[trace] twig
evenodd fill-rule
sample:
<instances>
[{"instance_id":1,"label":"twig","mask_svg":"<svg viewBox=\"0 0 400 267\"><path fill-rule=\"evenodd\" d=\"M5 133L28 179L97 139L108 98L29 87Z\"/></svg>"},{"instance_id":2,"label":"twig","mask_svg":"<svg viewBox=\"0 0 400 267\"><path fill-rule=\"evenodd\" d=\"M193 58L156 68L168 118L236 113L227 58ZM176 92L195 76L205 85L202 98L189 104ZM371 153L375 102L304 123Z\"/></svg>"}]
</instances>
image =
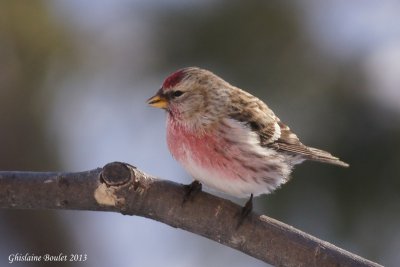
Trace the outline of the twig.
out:
<instances>
[{"instance_id":1,"label":"twig","mask_svg":"<svg viewBox=\"0 0 400 267\"><path fill-rule=\"evenodd\" d=\"M242 208L230 201L202 192L198 193L194 199L182 205L182 201L185 191L182 185L150 176L130 165L124 163L112 162L103 167L88 171L75 173L49 172L0 172L0 208L9 209L57 209L111 211L126 214L147 217L167 224L173 227L180 228L205 237L243 252L258 259L276 266L321 267L341 266L346 267L377 267L381 265L362 258L283 223L263 215L252 213L237 230L237 214Z\"/></svg>"}]
</instances>

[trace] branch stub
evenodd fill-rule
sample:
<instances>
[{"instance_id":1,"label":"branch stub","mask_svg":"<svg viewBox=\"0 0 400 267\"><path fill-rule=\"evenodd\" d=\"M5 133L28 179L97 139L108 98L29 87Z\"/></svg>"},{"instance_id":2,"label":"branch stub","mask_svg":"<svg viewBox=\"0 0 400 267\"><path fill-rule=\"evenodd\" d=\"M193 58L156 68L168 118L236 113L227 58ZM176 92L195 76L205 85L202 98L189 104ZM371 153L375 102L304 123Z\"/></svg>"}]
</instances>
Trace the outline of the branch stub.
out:
<instances>
[{"instance_id":1,"label":"branch stub","mask_svg":"<svg viewBox=\"0 0 400 267\"><path fill-rule=\"evenodd\" d=\"M100 174L100 179L105 182L108 186L115 186L122 185L130 181L133 174L133 172L131 172L129 167L125 164L120 162L111 162L113 163L109 163L104 166L102 171Z\"/></svg>"}]
</instances>

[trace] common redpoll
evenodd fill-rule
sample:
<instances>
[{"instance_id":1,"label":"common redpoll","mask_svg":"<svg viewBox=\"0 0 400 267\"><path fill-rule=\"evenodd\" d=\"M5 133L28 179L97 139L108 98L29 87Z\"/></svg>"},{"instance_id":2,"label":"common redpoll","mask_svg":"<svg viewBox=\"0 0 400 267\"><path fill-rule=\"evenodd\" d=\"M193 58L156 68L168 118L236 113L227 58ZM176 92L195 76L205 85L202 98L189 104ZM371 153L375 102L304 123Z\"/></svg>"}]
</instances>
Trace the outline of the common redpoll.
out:
<instances>
[{"instance_id":1,"label":"common redpoll","mask_svg":"<svg viewBox=\"0 0 400 267\"><path fill-rule=\"evenodd\" d=\"M209 187L236 197L251 197L245 206L250 210L253 195L268 194L288 181L290 173L295 165L307 160L318 161L346 167L349 165L325 151L303 145L295 134L284 124L280 120L264 102L247 92L231 85L216 75L209 71L195 67L188 67L175 72L165 79L160 90L147 101L151 106L167 110L167 141L168 147L173 156L195 180L190 189L198 188L200 182Z\"/></svg>"}]
</instances>

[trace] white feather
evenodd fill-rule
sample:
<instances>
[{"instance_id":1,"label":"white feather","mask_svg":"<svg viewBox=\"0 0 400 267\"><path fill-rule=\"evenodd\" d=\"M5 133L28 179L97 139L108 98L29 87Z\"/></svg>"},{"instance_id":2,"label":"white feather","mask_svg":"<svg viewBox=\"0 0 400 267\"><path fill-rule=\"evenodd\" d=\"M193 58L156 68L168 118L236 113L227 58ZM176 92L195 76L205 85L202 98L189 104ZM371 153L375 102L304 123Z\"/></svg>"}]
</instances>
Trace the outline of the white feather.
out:
<instances>
[{"instance_id":1,"label":"white feather","mask_svg":"<svg viewBox=\"0 0 400 267\"><path fill-rule=\"evenodd\" d=\"M269 193L287 181L290 169L283 156L276 152L275 150L266 148L261 146L259 138L257 134L249 129L244 123L231 119L224 119L222 124L229 128L224 138L230 142L232 146L224 148L227 156L236 153L237 160L232 160L226 169L222 169L217 166L213 168L203 166L197 162L196 157L190 147L182 143L185 154L185 160L181 161L182 165L194 178L210 188L214 188L222 192L238 197L247 197L251 194L256 196L265 193ZM237 156L237 151L243 152ZM272 167L268 172L268 166ZM247 165L252 168L243 167ZM251 168L257 170L252 172ZM233 172L235 177L231 177Z\"/></svg>"}]
</instances>

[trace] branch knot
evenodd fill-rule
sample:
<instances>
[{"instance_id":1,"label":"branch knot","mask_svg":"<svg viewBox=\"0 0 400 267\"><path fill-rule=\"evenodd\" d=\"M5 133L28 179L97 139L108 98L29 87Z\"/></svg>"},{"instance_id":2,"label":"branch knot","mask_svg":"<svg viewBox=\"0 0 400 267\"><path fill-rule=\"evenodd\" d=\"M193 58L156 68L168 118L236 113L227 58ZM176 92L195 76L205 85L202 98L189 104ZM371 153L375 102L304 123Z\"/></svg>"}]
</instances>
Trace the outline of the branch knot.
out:
<instances>
[{"instance_id":1,"label":"branch knot","mask_svg":"<svg viewBox=\"0 0 400 267\"><path fill-rule=\"evenodd\" d=\"M118 162L111 162L113 163L109 163L104 166L102 171L100 174L100 180L109 186L119 186L127 183L133 180L134 180L135 173L133 171L132 172L130 167L136 168L132 166L127 166L127 164L126 163Z\"/></svg>"}]
</instances>

